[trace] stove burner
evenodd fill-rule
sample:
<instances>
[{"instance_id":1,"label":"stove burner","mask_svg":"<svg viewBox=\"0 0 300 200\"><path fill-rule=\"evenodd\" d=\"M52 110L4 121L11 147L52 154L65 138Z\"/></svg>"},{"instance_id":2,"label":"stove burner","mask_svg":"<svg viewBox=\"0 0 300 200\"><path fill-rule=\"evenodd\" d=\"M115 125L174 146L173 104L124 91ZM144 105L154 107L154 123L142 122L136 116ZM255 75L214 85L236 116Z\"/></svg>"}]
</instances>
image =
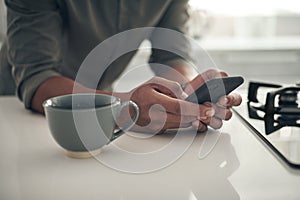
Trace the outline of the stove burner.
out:
<instances>
[{"instance_id":1,"label":"stove burner","mask_svg":"<svg viewBox=\"0 0 300 200\"><path fill-rule=\"evenodd\" d=\"M281 96L280 94L279 101L279 106L282 107L296 107L297 109L298 105L297 101L298 99L298 92L293 90L289 90L285 91Z\"/></svg>"},{"instance_id":2,"label":"stove burner","mask_svg":"<svg viewBox=\"0 0 300 200\"><path fill-rule=\"evenodd\" d=\"M298 93L300 90L300 86L284 87L280 85L264 83L250 82L249 86L248 95L248 109L249 117L255 119L264 120L265 124L265 131L267 135L285 126L295 126L300 127L300 109L298 106ZM267 94L265 106L257 100L257 92L260 87L273 88L275 89ZM278 96L278 106L275 104ZM263 116L259 115L259 111L263 113Z\"/></svg>"}]
</instances>

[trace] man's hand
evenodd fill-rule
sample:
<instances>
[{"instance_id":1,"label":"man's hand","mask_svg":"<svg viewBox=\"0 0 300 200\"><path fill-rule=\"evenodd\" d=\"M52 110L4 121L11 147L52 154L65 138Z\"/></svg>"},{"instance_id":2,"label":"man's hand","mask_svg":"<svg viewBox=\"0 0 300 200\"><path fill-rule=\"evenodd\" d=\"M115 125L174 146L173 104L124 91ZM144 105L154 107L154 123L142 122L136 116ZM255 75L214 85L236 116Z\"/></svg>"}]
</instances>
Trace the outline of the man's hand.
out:
<instances>
[{"instance_id":1,"label":"man's hand","mask_svg":"<svg viewBox=\"0 0 300 200\"><path fill-rule=\"evenodd\" d=\"M138 131L156 133L162 132L169 129L192 126L192 122L199 120L210 121L215 112L211 105L200 105L185 101L184 100L187 96L182 89L179 83L162 78L155 77L127 94L127 98L122 94L112 94L122 98L123 99L129 99L135 102L140 107L140 115L135 127L131 130ZM200 131L206 130L206 124L202 126L200 125L196 128ZM121 118L129 119L127 114L127 118L124 112Z\"/></svg>"},{"instance_id":2,"label":"man's hand","mask_svg":"<svg viewBox=\"0 0 300 200\"><path fill-rule=\"evenodd\" d=\"M207 125L211 126L212 128L217 129L221 128L223 124L223 120L229 120L232 116L232 112L230 109L231 107L240 105L242 101L242 99L240 95L234 93L229 95L221 97L217 103L213 104L209 102L205 102L204 105L213 107L215 111L215 112L214 116L210 119L202 120L204 119L199 119L194 121L193 124L194 127L203 129L203 126L205 126L207 130ZM196 89L207 81L214 78L228 77L227 73L223 72L212 69L200 74L191 81L188 84L185 90L185 91L188 95L194 92Z\"/></svg>"}]
</instances>

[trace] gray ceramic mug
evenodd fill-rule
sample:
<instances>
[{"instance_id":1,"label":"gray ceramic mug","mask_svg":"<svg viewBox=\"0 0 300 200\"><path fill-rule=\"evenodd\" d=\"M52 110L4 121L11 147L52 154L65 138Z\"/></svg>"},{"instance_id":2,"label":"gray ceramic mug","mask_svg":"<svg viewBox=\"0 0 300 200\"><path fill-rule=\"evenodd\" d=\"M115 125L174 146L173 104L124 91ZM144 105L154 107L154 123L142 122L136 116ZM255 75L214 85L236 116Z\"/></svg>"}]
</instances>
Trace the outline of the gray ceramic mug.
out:
<instances>
[{"instance_id":1,"label":"gray ceramic mug","mask_svg":"<svg viewBox=\"0 0 300 200\"><path fill-rule=\"evenodd\" d=\"M45 101L43 105L50 130L51 133L56 142L67 151L67 155L71 157L82 158L89 157L100 152L101 148L102 147L120 136L134 125L138 118L139 112L138 106L133 101L121 102L119 98L113 96L98 94L70 94L72 95L67 95L51 98ZM122 109L130 105L135 111L133 118L126 127L116 130L116 118L119 116Z\"/></svg>"}]
</instances>

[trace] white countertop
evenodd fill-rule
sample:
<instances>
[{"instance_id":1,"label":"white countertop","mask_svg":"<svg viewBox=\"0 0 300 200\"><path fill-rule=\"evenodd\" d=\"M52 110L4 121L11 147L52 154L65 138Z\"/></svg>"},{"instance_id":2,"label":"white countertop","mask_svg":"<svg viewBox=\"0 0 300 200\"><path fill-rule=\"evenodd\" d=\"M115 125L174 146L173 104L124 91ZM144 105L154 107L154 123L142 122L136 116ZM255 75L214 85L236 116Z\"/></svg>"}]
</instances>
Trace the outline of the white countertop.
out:
<instances>
[{"instance_id":1,"label":"white countertop","mask_svg":"<svg viewBox=\"0 0 300 200\"><path fill-rule=\"evenodd\" d=\"M16 97L0 97L0 199L8 199L13 200L18 199L27 200L41 199L45 200L62 199L66 200L71 199L162 199L182 200L210 199L247 199L251 200L260 199L300 199L300 172L289 169L272 155L266 148L240 121L235 115L231 121L226 123L220 132L210 131L208 135L204 134L198 134L192 144L182 156L172 164L162 169L153 172L136 174L120 172L102 164L95 159L73 159L66 156L63 151L53 140L48 129L46 119L42 116L26 110ZM126 161L127 157L120 157L119 153L112 148L114 144L133 152L144 152L153 151L172 140L171 134L153 136L148 139L140 139L125 135L112 144L106 147L100 155L115 161ZM198 155L200 147L209 148L206 141L212 140L220 136L214 148L206 157L199 159ZM181 148L183 144L192 135L187 132L176 145ZM130 165L142 166L146 164L137 159L128 161ZM154 165L167 157L158 157L153 160Z\"/></svg>"}]
</instances>

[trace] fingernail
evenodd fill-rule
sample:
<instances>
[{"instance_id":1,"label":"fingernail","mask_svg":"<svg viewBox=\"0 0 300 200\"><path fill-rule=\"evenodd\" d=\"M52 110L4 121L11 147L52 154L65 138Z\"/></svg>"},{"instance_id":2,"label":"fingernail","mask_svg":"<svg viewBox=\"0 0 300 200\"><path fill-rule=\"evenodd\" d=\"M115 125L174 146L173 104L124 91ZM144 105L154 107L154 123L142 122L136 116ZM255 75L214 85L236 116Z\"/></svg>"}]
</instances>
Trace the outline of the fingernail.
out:
<instances>
[{"instance_id":1,"label":"fingernail","mask_svg":"<svg viewBox=\"0 0 300 200\"><path fill-rule=\"evenodd\" d=\"M201 123L197 120L193 122L192 121L192 125L195 129L199 129L198 128L200 124Z\"/></svg>"},{"instance_id":2,"label":"fingernail","mask_svg":"<svg viewBox=\"0 0 300 200\"><path fill-rule=\"evenodd\" d=\"M229 102L229 98L227 96L225 99L225 104L228 104Z\"/></svg>"},{"instance_id":3,"label":"fingernail","mask_svg":"<svg viewBox=\"0 0 300 200\"><path fill-rule=\"evenodd\" d=\"M222 106L226 106L228 102L228 98L227 97L223 97L223 99L222 97L218 103L218 105Z\"/></svg>"},{"instance_id":4,"label":"fingernail","mask_svg":"<svg viewBox=\"0 0 300 200\"><path fill-rule=\"evenodd\" d=\"M207 117L212 117L215 113L214 109L210 109L212 110L208 110L206 111L204 116L198 116L197 119L201 121L201 120L205 120L209 118Z\"/></svg>"},{"instance_id":5,"label":"fingernail","mask_svg":"<svg viewBox=\"0 0 300 200\"><path fill-rule=\"evenodd\" d=\"M184 100L185 99L189 96L184 92L182 93L180 98Z\"/></svg>"},{"instance_id":6,"label":"fingernail","mask_svg":"<svg viewBox=\"0 0 300 200\"><path fill-rule=\"evenodd\" d=\"M205 120L209 117L205 116L200 116L196 119L201 120Z\"/></svg>"},{"instance_id":7,"label":"fingernail","mask_svg":"<svg viewBox=\"0 0 300 200\"><path fill-rule=\"evenodd\" d=\"M206 116L212 117L215 113L216 112L212 109L207 111L206 111L205 115L206 113Z\"/></svg>"}]
</instances>

